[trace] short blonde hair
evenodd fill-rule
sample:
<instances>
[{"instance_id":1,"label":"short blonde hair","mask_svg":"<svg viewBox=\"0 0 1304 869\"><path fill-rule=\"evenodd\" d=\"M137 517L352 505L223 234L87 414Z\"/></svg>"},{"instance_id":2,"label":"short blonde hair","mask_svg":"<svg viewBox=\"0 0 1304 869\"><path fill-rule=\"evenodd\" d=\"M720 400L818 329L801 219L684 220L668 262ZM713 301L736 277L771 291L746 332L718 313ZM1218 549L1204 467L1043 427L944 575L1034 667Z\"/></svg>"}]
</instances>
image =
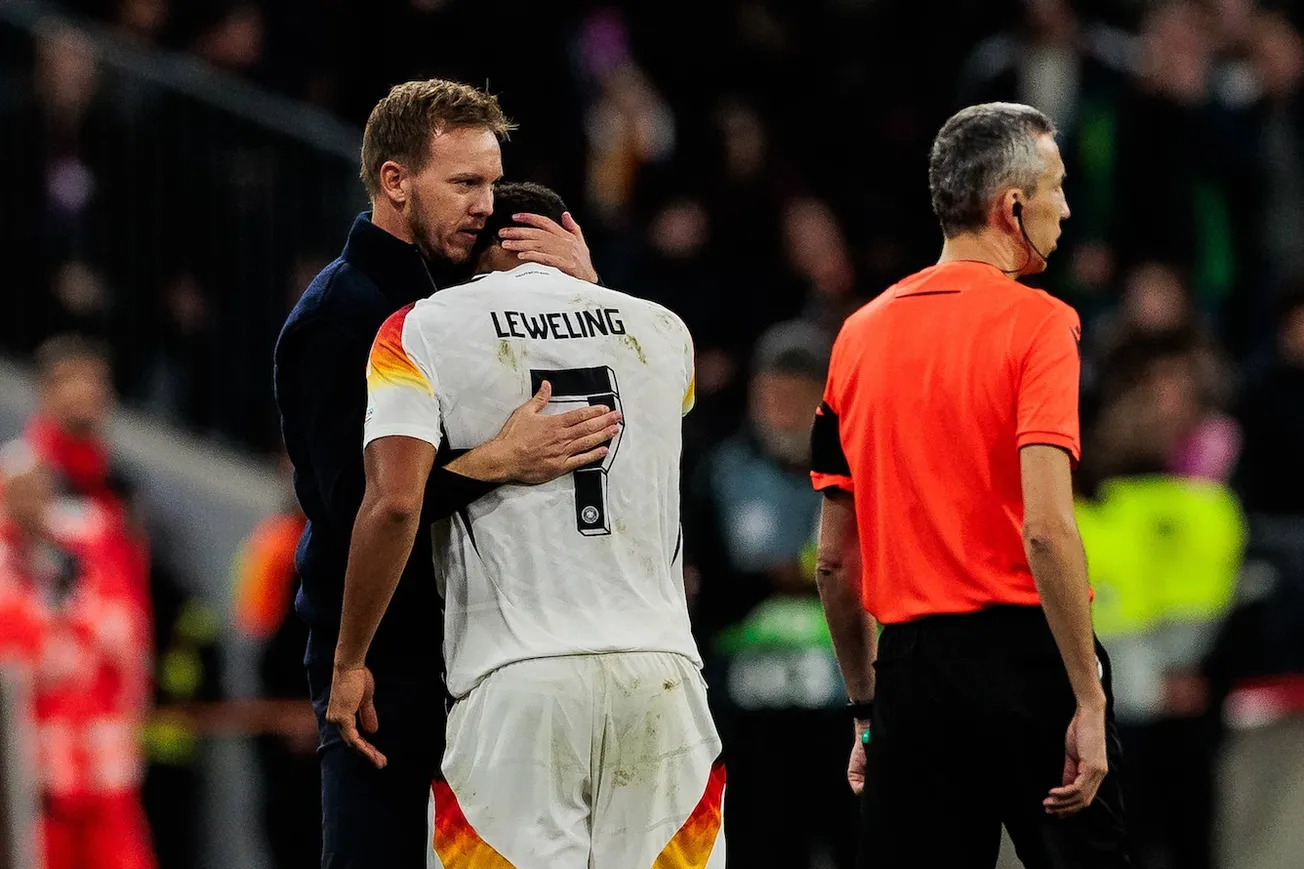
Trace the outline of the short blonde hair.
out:
<instances>
[{"instance_id":1,"label":"short blonde hair","mask_svg":"<svg viewBox=\"0 0 1304 869\"><path fill-rule=\"evenodd\" d=\"M380 194L380 169L384 163L391 160L402 163L414 172L423 171L429 159L431 138L435 133L457 128L485 128L503 142L515 127L503 113L496 96L469 85L442 79L410 81L394 86L370 113L364 132L361 156L361 177L372 199Z\"/></svg>"}]
</instances>

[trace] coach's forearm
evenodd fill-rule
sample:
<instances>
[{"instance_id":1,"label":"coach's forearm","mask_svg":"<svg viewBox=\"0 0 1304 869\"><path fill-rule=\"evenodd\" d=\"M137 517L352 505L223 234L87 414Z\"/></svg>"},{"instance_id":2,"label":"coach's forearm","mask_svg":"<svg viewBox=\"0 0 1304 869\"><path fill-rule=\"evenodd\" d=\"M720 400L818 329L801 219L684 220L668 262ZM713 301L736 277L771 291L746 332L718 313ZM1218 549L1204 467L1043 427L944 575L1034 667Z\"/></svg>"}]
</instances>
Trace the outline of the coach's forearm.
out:
<instances>
[{"instance_id":1,"label":"coach's forearm","mask_svg":"<svg viewBox=\"0 0 1304 869\"><path fill-rule=\"evenodd\" d=\"M499 484L509 481L512 476L512 467L504 447L497 438L480 446L473 448L454 459L446 465L445 469L471 479L486 483Z\"/></svg>"},{"instance_id":2,"label":"coach's forearm","mask_svg":"<svg viewBox=\"0 0 1304 869\"><path fill-rule=\"evenodd\" d=\"M1026 527L1024 535L1025 549L1046 617L1064 663L1078 706L1086 708L1103 708L1106 700L1097 669L1085 557L1078 531L1068 523L1050 527Z\"/></svg>"},{"instance_id":3,"label":"coach's forearm","mask_svg":"<svg viewBox=\"0 0 1304 869\"><path fill-rule=\"evenodd\" d=\"M874 620L864 609L859 595L857 578L849 576L845 567L821 564L817 571L817 586L839 666L849 698L856 701L866 701L874 698L873 664L876 656L876 628Z\"/></svg>"},{"instance_id":4,"label":"coach's forearm","mask_svg":"<svg viewBox=\"0 0 1304 869\"><path fill-rule=\"evenodd\" d=\"M420 505L397 505L366 495L354 525L345 581L340 629L335 658L335 667L344 669L362 666L377 629L394 593L411 552L420 523Z\"/></svg>"}]
</instances>

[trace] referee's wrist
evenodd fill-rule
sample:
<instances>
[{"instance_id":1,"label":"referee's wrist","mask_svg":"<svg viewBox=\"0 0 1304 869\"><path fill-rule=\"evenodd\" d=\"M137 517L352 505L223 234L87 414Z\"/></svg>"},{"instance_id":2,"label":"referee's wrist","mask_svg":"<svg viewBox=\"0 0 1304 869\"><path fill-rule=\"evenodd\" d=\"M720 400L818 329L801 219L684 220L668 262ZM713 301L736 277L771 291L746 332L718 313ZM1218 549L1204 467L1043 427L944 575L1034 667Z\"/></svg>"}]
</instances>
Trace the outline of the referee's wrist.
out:
<instances>
[{"instance_id":1,"label":"referee's wrist","mask_svg":"<svg viewBox=\"0 0 1304 869\"><path fill-rule=\"evenodd\" d=\"M872 720L873 699L863 700L850 699L846 707L851 718L856 721L868 723Z\"/></svg>"}]
</instances>

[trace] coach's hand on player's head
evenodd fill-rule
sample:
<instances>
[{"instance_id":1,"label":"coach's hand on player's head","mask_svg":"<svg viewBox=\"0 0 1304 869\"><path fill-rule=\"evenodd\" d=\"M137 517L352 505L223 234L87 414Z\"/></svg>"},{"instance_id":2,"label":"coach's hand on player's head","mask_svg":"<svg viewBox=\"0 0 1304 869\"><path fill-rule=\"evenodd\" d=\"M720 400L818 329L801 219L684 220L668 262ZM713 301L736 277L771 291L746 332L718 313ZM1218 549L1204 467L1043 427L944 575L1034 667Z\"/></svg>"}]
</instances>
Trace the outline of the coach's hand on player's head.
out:
<instances>
[{"instance_id":1,"label":"coach's hand on player's head","mask_svg":"<svg viewBox=\"0 0 1304 869\"><path fill-rule=\"evenodd\" d=\"M1068 728L1065 743L1066 749L1062 786L1052 789L1043 803L1048 814L1066 818L1090 805L1108 771L1105 713L1105 708L1079 706Z\"/></svg>"},{"instance_id":2,"label":"coach's hand on player's head","mask_svg":"<svg viewBox=\"0 0 1304 869\"><path fill-rule=\"evenodd\" d=\"M335 725L346 745L364 755L378 768L384 768L387 763L386 757L362 737L358 728L359 722L366 733L376 733L379 723L374 704L374 679L369 669L364 666L343 668L337 666L333 673L326 718L329 723Z\"/></svg>"},{"instance_id":3,"label":"coach's hand on player's head","mask_svg":"<svg viewBox=\"0 0 1304 869\"><path fill-rule=\"evenodd\" d=\"M562 217L562 225L543 215L523 213L513 215L513 220L526 226L508 226L499 231L503 249L515 252L521 260L555 267L573 277L595 284L599 278L592 264L590 252L578 223L567 211Z\"/></svg>"},{"instance_id":4,"label":"coach's hand on player's head","mask_svg":"<svg viewBox=\"0 0 1304 869\"><path fill-rule=\"evenodd\" d=\"M545 410L552 396L551 383L544 381L535 395L511 415L503 428L490 444L502 452L501 466L503 479L526 484L537 484L550 481L591 463L602 460L608 453L608 443L619 433L622 414L603 405L588 406L561 414L546 414Z\"/></svg>"}]
</instances>

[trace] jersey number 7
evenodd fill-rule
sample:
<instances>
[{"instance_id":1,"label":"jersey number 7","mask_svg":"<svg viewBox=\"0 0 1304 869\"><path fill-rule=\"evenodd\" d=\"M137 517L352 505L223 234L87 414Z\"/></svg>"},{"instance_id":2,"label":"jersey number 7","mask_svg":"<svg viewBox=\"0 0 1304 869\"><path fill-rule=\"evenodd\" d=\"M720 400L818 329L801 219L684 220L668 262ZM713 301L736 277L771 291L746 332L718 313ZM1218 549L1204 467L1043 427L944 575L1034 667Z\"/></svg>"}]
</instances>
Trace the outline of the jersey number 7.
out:
<instances>
[{"instance_id":1,"label":"jersey number 7","mask_svg":"<svg viewBox=\"0 0 1304 869\"><path fill-rule=\"evenodd\" d=\"M614 410L621 410L621 402L614 372L609 366L547 370L531 369L531 394L536 393L545 379L552 385L551 405L557 405L563 411L575 409L576 405L604 405ZM611 534L609 511L607 501L607 474L615 458L624 430L624 423L609 445L609 452L603 460L591 463L573 472L576 522L579 533L585 536L598 536Z\"/></svg>"}]
</instances>

